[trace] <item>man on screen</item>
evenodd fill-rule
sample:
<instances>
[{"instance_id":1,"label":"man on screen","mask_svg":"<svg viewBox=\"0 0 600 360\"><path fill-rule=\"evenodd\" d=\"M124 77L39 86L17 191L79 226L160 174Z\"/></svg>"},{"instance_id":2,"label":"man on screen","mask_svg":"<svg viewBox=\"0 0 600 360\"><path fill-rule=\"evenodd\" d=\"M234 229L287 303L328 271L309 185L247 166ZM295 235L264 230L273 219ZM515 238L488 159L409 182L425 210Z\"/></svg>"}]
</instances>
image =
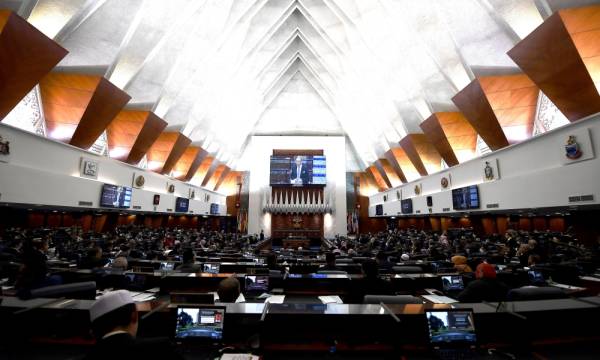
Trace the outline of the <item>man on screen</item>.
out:
<instances>
[{"instance_id":1,"label":"man on screen","mask_svg":"<svg viewBox=\"0 0 600 360\"><path fill-rule=\"evenodd\" d=\"M310 183L309 174L307 166L303 162L303 156L296 156L294 164L292 164L291 169L290 184L297 185L308 184Z\"/></svg>"}]
</instances>

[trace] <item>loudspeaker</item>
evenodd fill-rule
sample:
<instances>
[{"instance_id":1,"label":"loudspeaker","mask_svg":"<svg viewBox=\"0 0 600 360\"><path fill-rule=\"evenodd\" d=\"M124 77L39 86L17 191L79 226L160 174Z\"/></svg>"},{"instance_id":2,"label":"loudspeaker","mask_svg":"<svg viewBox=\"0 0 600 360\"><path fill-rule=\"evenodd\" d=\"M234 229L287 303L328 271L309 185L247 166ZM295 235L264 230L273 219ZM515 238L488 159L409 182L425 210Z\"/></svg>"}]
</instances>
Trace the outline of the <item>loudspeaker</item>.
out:
<instances>
[{"instance_id":1,"label":"loudspeaker","mask_svg":"<svg viewBox=\"0 0 600 360\"><path fill-rule=\"evenodd\" d=\"M427 205L428 207L432 207L433 202L432 197L433 196L428 196L426 197Z\"/></svg>"}]
</instances>

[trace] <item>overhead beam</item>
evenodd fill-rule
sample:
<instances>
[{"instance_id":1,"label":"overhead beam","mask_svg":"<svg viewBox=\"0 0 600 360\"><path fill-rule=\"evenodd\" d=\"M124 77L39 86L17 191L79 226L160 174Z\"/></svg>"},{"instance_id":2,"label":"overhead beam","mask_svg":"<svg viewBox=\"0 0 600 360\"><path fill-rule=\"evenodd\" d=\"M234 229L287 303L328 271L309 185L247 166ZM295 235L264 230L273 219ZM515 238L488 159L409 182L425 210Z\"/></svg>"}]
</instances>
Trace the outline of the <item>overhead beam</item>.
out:
<instances>
[{"instance_id":1,"label":"overhead beam","mask_svg":"<svg viewBox=\"0 0 600 360\"><path fill-rule=\"evenodd\" d=\"M134 165L139 163L159 137L167 125L167 122L152 112L148 112L146 120L136 139L126 160L127 163Z\"/></svg>"},{"instance_id":2,"label":"overhead beam","mask_svg":"<svg viewBox=\"0 0 600 360\"><path fill-rule=\"evenodd\" d=\"M67 55L68 51L46 36L22 18L10 10L0 10L0 121L6 117L10 112L34 87L55 66Z\"/></svg>"},{"instance_id":3,"label":"overhead beam","mask_svg":"<svg viewBox=\"0 0 600 360\"><path fill-rule=\"evenodd\" d=\"M178 133L178 136L172 149L163 166L162 173L165 174L169 174L175 165L184 153L186 149L191 143L191 139L180 133Z\"/></svg>"},{"instance_id":4,"label":"overhead beam","mask_svg":"<svg viewBox=\"0 0 600 360\"><path fill-rule=\"evenodd\" d=\"M201 165L204 159L208 156L208 152L201 148L199 148L199 150L196 154L196 155L192 161L186 174L182 179L182 180L187 181L191 181L194 176L197 172Z\"/></svg>"},{"instance_id":5,"label":"overhead beam","mask_svg":"<svg viewBox=\"0 0 600 360\"><path fill-rule=\"evenodd\" d=\"M437 114L435 113L420 124L420 126L424 133L432 144L433 144L448 166L454 166L459 164L459 160L456 156L440 123Z\"/></svg>"},{"instance_id":6,"label":"overhead beam","mask_svg":"<svg viewBox=\"0 0 600 360\"><path fill-rule=\"evenodd\" d=\"M390 185L390 187L395 187L399 186L403 183L402 182L400 178L396 172L388 159L384 158L376 160L376 164L380 164L377 166L381 168L386 175L389 181Z\"/></svg>"},{"instance_id":7,"label":"overhead beam","mask_svg":"<svg viewBox=\"0 0 600 360\"><path fill-rule=\"evenodd\" d=\"M408 155L402 147L395 147L391 149L392 153L403 172L406 177L407 181L413 181L421 176L419 172L412 162Z\"/></svg>"},{"instance_id":8,"label":"overhead beam","mask_svg":"<svg viewBox=\"0 0 600 360\"><path fill-rule=\"evenodd\" d=\"M386 159L397 175L399 179L402 183L406 183L407 181L406 177L397 160L396 157L393 152L393 149L389 149L384 155Z\"/></svg>"},{"instance_id":9,"label":"overhead beam","mask_svg":"<svg viewBox=\"0 0 600 360\"><path fill-rule=\"evenodd\" d=\"M201 185L203 187L209 188L209 183L217 170L221 165L219 161L215 159L213 159L213 160L205 175Z\"/></svg>"},{"instance_id":10,"label":"overhead beam","mask_svg":"<svg viewBox=\"0 0 600 360\"><path fill-rule=\"evenodd\" d=\"M163 173L164 166L169 158L173 150L175 145L182 134L178 132L162 132L150 148L147 154L148 168L149 169L162 174Z\"/></svg>"},{"instance_id":11,"label":"overhead beam","mask_svg":"<svg viewBox=\"0 0 600 360\"><path fill-rule=\"evenodd\" d=\"M371 178L377 186L378 190L380 191L384 191L388 189L388 186L383 177L375 166L376 165L372 165L367 168L366 172L368 177L372 177Z\"/></svg>"},{"instance_id":12,"label":"overhead beam","mask_svg":"<svg viewBox=\"0 0 600 360\"><path fill-rule=\"evenodd\" d=\"M201 148L197 146L188 146L185 150L182 155L176 163L172 170L174 174L172 176L178 179L184 180L189 171L191 166L196 158L197 158L198 154L202 152Z\"/></svg>"},{"instance_id":13,"label":"overhead beam","mask_svg":"<svg viewBox=\"0 0 600 360\"><path fill-rule=\"evenodd\" d=\"M391 188L393 187L391 182L385 170L379 161L380 160L378 160L374 162L373 165L377 171L381 176L385 183L387 188Z\"/></svg>"},{"instance_id":14,"label":"overhead beam","mask_svg":"<svg viewBox=\"0 0 600 360\"><path fill-rule=\"evenodd\" d=\"M586 7L560 10L549 17L538 27L508 52L509 57L520 67L572 123L592 114L600 112L600 55L600 4Z\"/></svg>"},{"instance_id":15,"label":"overhead beam","mask_svg":"<svg viewBox=\"0 0 600 360\"><path fill-rule=\"evenodd\" d=\"M216 180L214 184L213 191L217 191L227 177L231 171L231 170L228 166L224 165L223 164L224 167L220 175L219 174L218 176L216 171L214 176L213 176Z\"/></svg>"}]
</instances>

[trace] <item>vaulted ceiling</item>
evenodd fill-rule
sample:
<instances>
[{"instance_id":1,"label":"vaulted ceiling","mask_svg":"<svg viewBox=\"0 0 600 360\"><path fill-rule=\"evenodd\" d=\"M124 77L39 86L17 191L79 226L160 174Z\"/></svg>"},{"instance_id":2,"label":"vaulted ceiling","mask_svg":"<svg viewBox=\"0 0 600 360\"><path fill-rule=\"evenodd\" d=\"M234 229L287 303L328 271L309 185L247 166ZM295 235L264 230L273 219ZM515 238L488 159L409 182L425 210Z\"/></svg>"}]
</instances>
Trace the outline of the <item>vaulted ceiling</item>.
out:
<instances>
[{"instance_id":1,"label":"vaulted ceiling","mask_svg":"<svg viewBox=\"0 0 600 360\"><path fill-rule=\"evenodd\" d=\"M239 163L251 135L342 135L347 137L347 167L349 171L364 170L409 133L421 133L420 124L435 112L456 111L452 98L478 75L516 72L518 68L506 53L555 10L598 2L581 0L205 0L0 0L0 7L11 8L70 52L58 66L59 72L76 70L102 75L131 96L127 108L150 110L167 122L167 131L179 131L221 161L236 170L247 170L249 164Z\"/></svg>"}]
</instances>

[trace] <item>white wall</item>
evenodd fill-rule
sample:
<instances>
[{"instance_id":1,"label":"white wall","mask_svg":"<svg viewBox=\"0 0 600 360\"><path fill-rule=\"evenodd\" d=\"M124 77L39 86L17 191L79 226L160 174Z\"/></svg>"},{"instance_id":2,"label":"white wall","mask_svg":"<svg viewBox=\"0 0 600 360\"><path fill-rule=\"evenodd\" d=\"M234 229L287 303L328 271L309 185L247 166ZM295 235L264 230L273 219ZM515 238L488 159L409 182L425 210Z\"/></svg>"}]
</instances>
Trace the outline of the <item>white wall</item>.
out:
<instances>
[{"instance_id":1,"label":"white wall","mask_svg":"<svg viewBox=\"0 0 600 360\"><path fill-rule=\"evenodd\" d=\"M269 180L270 158L274 149L322 149L326 158L327 184L324 192L333 191L335 208L331 215L324 215L324 236L330 238L338 234L346 234L346 201L345 138L341 136L253 136L250 140L243 157L240 161L241 170L250 171L248 233L258 233L263 228L266 235L270 237L270 215L262 212L262 197L264 190L269 188Z\"/></svg>"},{"instance_id":2,"label":"white wall","mask_svg":"<svg viewBox=\"0 0 600 360\"><path fill-rule=\"evenodd\" d=\"M41 137L4 124L0 123L0 135L6 140L10 141L10 156L0 155L0 202L48 205L55 206L79 207L79 200L92 202L92 206L86 206L82 208L98 208L102 184L106 183L132 187L134 176L143 175L146 181L143 189L133 189L131 211L135 205L141 207L135 211L154 212L165 212L169 209L175 209L175 197L188 197L191 189L195 189L195 200L190 200L189 210L195 214L209 214L211 202L220 204L220 216L227 213L225 195L197 187L147 170L143 170L136 167L65 144ZM80 177L80 165L82 156L99 162L99 172L98 179L94 180ZM161 194L160 203L155 209L153 204L153 194ZM175 192L171 194L167 192L167 184L175 184ZM204 201L204 194L210 195L209 202Z\"/></svg>"},{"instance_id":3,"label":"white wall","mask_svg":"<svg viewBox=\"0 0 600 360\"><path fill-rule=\"evenodd\" d=\"M430 195L433 199L432 214L453 213L452 206L451 189L475 184L479 184L480 209L472 211L487 211L598 204L600 196L600 131L600 113L588 118L533 138L523 142L469 161L459 165L419 179L390 190L370 196L369 216L375 216L375 205L383 204L384 214L397 216L400 212L400 203L395 192L400 191L402 199L413 198L413 213L429 214L426 204L426 196ZM576 140L581 146L583 154L579 162L566 159L564 147L569 135L576 135ZM500 177L499 181L483 182L483 171L484 163L497 158ZM594 194L594 201L568 203L568 196ZM451 185L443 191L440 184L441 176L451 176ZM416 184L422 184L422 192L419 196L415 195L414 188ZM499 204L498 209L487 209L486 204ZM388 202L383 202L383 195L388 195ZM442 210L449 207L449 213Z\"/></svg>"}]
</instances>

